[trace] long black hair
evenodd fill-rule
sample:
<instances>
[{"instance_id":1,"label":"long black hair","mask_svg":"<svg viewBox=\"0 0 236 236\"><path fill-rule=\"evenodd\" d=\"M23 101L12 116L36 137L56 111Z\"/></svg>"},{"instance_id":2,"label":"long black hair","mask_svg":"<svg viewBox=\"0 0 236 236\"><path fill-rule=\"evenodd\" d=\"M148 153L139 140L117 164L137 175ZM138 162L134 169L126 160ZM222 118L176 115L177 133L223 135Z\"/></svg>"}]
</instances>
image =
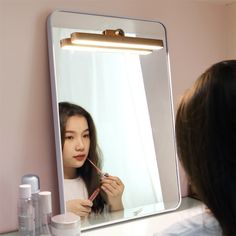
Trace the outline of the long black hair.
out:
<instances>
[{"instance_id":1,"label":"long black hair","mask_svg":"<svg viewBox=\"0 0 236 236\"><path fill-rule=\"evenodd\" d=\"M186 92L181 101L178 108L176 118L176 135L178 156L192 184L200 198L208 207L219 222L225 236L229 236L236 235L236 60L231 60L218 63L212 66L197 80L192 88Z\"/></svg>"},{"instance_id":2,"label":"long black hair","mask_svg":"<svg viewBox=\"0 0 236 236\"><path fill-rule=\"evenodd\" d=\"M61 139L62 149L63 149L65 138L65 131L68 118L75 116L80 116L84 117L87 121L89 129L90 141L90 146L88 156L87 158L91 160L97 167L101 168L101 153L97 143L97 138L95 125L93 120L91 116L85 109L78 105L66 102L60 102L59 105L60 128L61 134ZM85 161L84 165L77 169L77 175L82 177L84 181L87 188L88 193L89 197L100 184L100 178L97 172L93 166L87 161ZM105 195L100 192L93 202L92 211L96 213L101 213L103 210L106 203L106 199Z\"/></svg>"}]
</instances>

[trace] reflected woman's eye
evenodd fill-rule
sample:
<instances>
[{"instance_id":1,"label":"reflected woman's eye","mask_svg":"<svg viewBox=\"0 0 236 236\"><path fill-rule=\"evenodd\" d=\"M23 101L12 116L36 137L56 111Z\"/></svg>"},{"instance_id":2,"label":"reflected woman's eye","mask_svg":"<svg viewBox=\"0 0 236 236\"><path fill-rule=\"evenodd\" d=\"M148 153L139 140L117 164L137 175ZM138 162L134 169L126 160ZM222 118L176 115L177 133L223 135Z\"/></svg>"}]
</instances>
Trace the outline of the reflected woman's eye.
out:
<instances>
[{"instance_id":1,"label":"reflected woman's eye","mask_svg":"<svg viewBox=\"0 0 236 236\"><path fill-rule=\"evenodd\" d=\"M82 136L85 138L90 138L90 134L88 133L86 133Z\"/></svg>"},{"instance_id":2,"label":"reflected woman's eye","mask_svg":"<svg viewBox=\"0 0 236 236\"><path fill-rule=\"evenodd\" d=\"M74 137L71 135L69 135L64 137L66 138L64 139L69 140L73 140Z\"/></svg>"}]
</instances>

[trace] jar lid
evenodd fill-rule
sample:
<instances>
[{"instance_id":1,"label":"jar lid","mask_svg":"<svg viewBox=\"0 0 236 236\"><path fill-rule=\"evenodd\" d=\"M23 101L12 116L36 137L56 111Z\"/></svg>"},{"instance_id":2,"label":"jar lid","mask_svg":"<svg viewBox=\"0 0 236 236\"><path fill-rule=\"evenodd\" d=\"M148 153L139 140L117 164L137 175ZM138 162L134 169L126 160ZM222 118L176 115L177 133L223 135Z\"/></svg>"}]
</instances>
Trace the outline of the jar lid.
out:
<instances>
[{"instance_id":1,"label":"jar lid","mask_svg":"<svg viewBox=\"0 0 236 236\"><path fill-rule=\"evenodd\" d=\"M54 216L51 219L51 224L54 228L61 229L74 229L79 227L80 229L80 216L77 215L73 213L69 212L67 212L67 213Z\"/></svg>"}]
</instances>

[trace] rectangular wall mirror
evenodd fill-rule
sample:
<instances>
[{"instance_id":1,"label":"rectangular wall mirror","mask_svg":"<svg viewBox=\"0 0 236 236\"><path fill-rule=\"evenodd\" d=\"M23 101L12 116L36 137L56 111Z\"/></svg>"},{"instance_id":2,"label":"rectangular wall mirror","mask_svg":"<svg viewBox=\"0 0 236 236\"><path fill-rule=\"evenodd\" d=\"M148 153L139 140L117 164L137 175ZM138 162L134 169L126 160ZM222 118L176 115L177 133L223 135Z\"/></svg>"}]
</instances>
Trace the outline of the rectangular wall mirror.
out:
<instances>
[{"instance_id":1,"label":"rectangular wall mirror","mask_svg":"<svg viewBox=\"0 0 236 236\"><path fill-rule=\"evenodd\" d=\"M159 22L78 13L62 11L55 11L48 18L48 38L54 122L61 214L67 211L73 211L71 201L84 207L85 213L77 213L86 215L89 208L85 199L91 198L95 209L87 216L82 218L82 231L92 228L153 215L176 209L180 203L180 194L174 134L174 117L173 112L169 61L165 27ZM79 107L91 115L92 122L84 115L75 110ZM90 195L97 190L98 194L93 200ZM98 166L101 171L97 170L88 159ZM96 140L95 140L93 124L96 129ZM84 197L82 203L77 200ZM77 44L81 39L82 45ZM109 173L104 175L100 173Z\"/></svg>"}]
</instances>

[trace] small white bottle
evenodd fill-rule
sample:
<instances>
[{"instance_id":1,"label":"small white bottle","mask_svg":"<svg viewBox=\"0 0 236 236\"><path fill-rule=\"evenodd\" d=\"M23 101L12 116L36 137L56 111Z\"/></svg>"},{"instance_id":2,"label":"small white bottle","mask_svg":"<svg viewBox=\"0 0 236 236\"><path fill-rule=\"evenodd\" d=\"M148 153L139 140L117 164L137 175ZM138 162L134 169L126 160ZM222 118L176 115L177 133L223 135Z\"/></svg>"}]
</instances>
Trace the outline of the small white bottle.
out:
<instances>
[{"instance_id":1,"label":"small white bottle","mask_svg":"<svg viewBox=\"0 0 236 236\"><path fill-rule=\"evenodd\" d=\"M22 236L35 236L35 230L34 213L34 209L32 204L31 193L31 185L25 184L21 185L19 185L19 190L18 209L18 217L19 235Z\"/></svg>"},{"instance_id":2,"label":"small white bottle","mask_svg":"<svg viewBox=\"0 0 236 236\"><path fill-rule=\"evenodd\" d=\"M39 197L38 195L40 191L40 183L39 178L37 175L33 174L29 174L22 176L21 180L21 184L30 184L31 186L31 195L32 203L34 208L35 224L35 235L38 236L40 235L40 221L39 204Z\"/></svg>"},{"instance_id":3,"label":"small white bottle","mask_svg":"<svg viewBox=\"0 0 236 236\"><path fill-rule=\"evenodd\" d=\"M43 191L39 193L39 199L40 217L40 236L46 236L51 235L51 223L52 211L51 196L51 192L47 191Z\"/></svg>"}]
</instances>

